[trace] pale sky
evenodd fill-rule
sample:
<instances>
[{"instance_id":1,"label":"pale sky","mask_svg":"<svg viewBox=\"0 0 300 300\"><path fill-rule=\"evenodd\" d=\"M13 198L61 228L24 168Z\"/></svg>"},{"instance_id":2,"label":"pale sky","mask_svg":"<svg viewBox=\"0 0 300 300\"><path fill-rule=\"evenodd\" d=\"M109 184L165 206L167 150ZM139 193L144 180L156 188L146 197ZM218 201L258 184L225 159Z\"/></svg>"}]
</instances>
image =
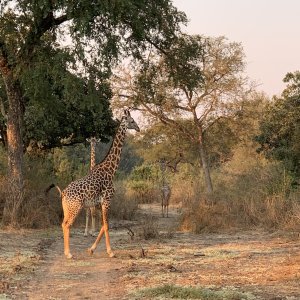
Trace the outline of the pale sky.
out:
<instances>
[{"instance_id":1,"label":"pale sky","mask_svg":"<svg viewBox=\"0 0 300 300\"><path fill-rule=\"evenodd\" d=\"M180 10L184 11L190 21L184 31L191 34L201 34L214 37L219 36L226 36L230 42L238 42L242 44L246 57L245 59L247 64L246 73L251 79L261 84L257 89L266 92L268 96L279 95L286 86L282 81L286 73L300 70L300 0L173 0L174 5Z\"/></svg>"}]
</instances>

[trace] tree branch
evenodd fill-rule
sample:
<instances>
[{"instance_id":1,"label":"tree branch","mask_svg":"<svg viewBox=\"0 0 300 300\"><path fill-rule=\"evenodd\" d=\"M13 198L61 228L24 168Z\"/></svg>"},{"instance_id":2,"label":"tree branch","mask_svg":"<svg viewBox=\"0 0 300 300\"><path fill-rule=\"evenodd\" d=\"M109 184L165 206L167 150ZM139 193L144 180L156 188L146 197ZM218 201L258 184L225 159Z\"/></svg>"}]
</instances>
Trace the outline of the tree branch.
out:
<instances>
[{"instance_id":1,"label":"tree branch","mask_svg":"<svg viewBox=\"0 0 300 300\"><path fill-rule=\"evenodd\" d=\"M45 17L38 20L34 23L33 24L28 34L27 35L25 42L19 51L18 57L22 60L26 59L27 61L31 59L34 49L38 44L42 36L48 31L56 26L58 26L66 21L70 20L66 14L56 18L54 18L53 11L52 9Z\"/></svg>"},{"instance_id":2,"label":"tree branch","mask_svg":"<svg viewBox=\"0 0 300 300\"><path fill-rule=\"evenodd\" d=\"M160 112L156 112L147 105L148 104L142 103L141 105L145 108L147 112L151 114L153 116L157 117L163 124L167 124L177 129L184 134L188 136L192 140L194 140L194 136L187 130L177 122L167 117L162 113Z\"/></svg>"}]
</instances>

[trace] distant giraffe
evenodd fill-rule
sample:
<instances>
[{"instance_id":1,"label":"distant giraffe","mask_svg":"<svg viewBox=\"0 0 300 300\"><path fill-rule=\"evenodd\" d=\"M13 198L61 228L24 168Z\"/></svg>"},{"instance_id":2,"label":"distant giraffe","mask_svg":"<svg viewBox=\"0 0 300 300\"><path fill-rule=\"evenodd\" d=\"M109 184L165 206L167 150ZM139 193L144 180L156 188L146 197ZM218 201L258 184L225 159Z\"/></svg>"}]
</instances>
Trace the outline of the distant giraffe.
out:
<instances>
[{"instance_id":1,"label":"distant giraffe","mask_svg":"<svg viewBox=\"0 0 300 300\"><path fill-rule=\"evenodd\" d=\"M97 210L95 206L93 207L89 207L85 208L86 216L86 222L84 236L86 236L89 234L88 233L93 236L95 234L96 230L95 222L96 216L96 212ZM90 137L92 138L86 139L90 144L90 170L91 170L95 167L96 163L96 144L100 142L100 139L96 139L95 137ZM91 216L92 224L91 229L92 230L88 231L89 221L90 216Z\"/></svg>"},{"instance_id":2,"label":"distant giraffe","mask_svg":"<svg viewBox=\"0 0 300 300\"><path fill-rule=\"evenodd\" d=\"M88 175L78 180L71 182L62 192L58 186L52 184L46 189L46 193L53 187L57 188L61 195L64 214L64 218L62 226L64 237L64 253L67 258L72 258L70 251L69 234L70 236L70 228L79 212L84 207L96 206L97 204L101 203L102 213L102 226L98 235L94 243L88 250L91 255L94 252L104 233L105 234L106 242L106 248L107 252L110 257L114 256L110 243L108 220L108 214L110 206L110 201L114 194L113 179L119 164L122 149L127 129L134 129L138 132L140 129L134 120L130 115L130 111L125 109L118 129L109 152L102 162L96 165Z\"/></svg>"},{"instance_id":3,"label":"distant giraffe","mask_svg":"<svg viewBox=\"0 0 300 300\"><path fill-rule=\"evenodd\" d=\"M162 217L163 216L164 218L164 216L168 217L168 212L169 202L171 194L171 188L169 184L167 183L166 179L166 175L167 161L164 159L163 159L159 161L160 163L161 172L162 176L161 195Z\"/></svg>"}]
</instances>

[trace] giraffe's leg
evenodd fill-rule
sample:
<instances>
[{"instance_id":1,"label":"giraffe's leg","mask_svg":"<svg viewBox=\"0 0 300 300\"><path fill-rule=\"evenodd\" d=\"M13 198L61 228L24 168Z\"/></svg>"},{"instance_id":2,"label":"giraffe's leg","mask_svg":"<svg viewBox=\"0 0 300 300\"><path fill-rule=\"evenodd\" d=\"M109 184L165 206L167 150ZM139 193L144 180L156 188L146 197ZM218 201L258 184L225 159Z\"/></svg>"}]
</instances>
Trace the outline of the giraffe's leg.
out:
<instances>
[{"instance_id":1,"label":"giraffe's leg","mask_svg":"<svg viewBox=\"0 0 300 300\"><path fill-rule=\"evenodd\" d=\"M100 231L94 243L90 249L87 251L91 254L93 254L103 235L104 233L105 235L107 252L110 257L114 257L115 256L111 249L109 232L108 219L108 208L103 203L102 208L102 226Z\"/></svg>"},{"instance_id":2,"label":"giraffe's leg","mask_svg":"<svg viewBox=\"0 0 300 300\"><path fill-rule=\"evenodd\" d=\"M86 213L86 220L85 229L84 236L87 236L88 234L88 225L89 223L90 209L88 208L85 209Z\"/></svg>"},{"instance_id":3,"label":"giraffe's leg","mask_svg":"<svg viewBox=\"0 0 300 300\"><path fill-rule=\"evenodd\" d=\"M92 221L92 227L90 231L90 233L93 237L96 231L95 219L96 217L96 207L91 207L90 209Z\"/></svg>"},{"instance_id":4,"label":"giraffe's leg","mask_svg":"<svg viewBox=\"0 0 300 300\"><path fill-rule=\"evenodd\" d=\"M63 233L64 237L64 253L67 258L72 258L72 254L70 252L69 240L70 232L70 225L68 224L68 220L64 219L63 223L62 224Z\"/></svg>"},{"instance_id":5,"label":"giraffe's leg","mask_svg":"<svg viewBox=\"0 0 300 300\"><path fill-rule=\"evenodd\" d=\"M104 227L102 226L98 235L94 243L91 248L88 249L88 252L92 255L97 247L97 246L99 243L104 233Z\"/></svg>"},{"instance_id":6,"label":"giraffe's leg","mask_svg":"<svg viewBox=\"0 0 300 300\"><path fill-rule=\"evenodd\" d=\"M65 256L69 259L73 257L71 253L70 252L70 228L72 225L81 208L80 203L77 207L75 204L75 209L73 206L72 212L70 212L67 203L64 201L62 201L62 203L64 214L64 219L62 225L63 232L64 238L64 252Z\"/></svg>"},{"instance_id":7,"label":"giraffe's leg","mask_svg":"<svg viewBox=\"0 0 300 300\"><path fill-rule=\"evenodd\" d=\"M107 209L103 207L102 209L103 223L104 230L106 242L106 246L107 252L109 256L110 257L114 257L115 255L111 249L110 240L109 231L108 214L108 209Z\"/></svg>"}]
</instances>

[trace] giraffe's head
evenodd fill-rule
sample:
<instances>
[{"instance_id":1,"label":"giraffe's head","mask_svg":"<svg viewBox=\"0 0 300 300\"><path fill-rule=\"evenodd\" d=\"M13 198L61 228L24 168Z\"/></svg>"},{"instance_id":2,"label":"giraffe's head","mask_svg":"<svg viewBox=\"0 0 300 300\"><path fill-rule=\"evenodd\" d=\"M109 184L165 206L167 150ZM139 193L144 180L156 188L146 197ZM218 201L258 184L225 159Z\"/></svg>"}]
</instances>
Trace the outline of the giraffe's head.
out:
<instances>
[{"instance_id":1,"label":"giraffe's head","mask_svg":"<svg viewBox=\"0 0 300 300\"><path fill-rule=\"evenodd\" d=\"M140 130L140 128L139 127L133 118L131 117L129 109L124 109L124 114L122 118L122 120L126 125L128 129L133 129L137 131L138 133Z\"/></svg>"},{"instance_id":2,"label":"giraffe's head","mask_svg":"<svg viewBox=\"0 0 300 300\"><path fill-rule=\"evenodd\" d=\"M92 144L92 143L95 144L100 142L102 140L95 137L89 137L91 138L86 138L86 141Z\"/></svg>"}]
</instances>

